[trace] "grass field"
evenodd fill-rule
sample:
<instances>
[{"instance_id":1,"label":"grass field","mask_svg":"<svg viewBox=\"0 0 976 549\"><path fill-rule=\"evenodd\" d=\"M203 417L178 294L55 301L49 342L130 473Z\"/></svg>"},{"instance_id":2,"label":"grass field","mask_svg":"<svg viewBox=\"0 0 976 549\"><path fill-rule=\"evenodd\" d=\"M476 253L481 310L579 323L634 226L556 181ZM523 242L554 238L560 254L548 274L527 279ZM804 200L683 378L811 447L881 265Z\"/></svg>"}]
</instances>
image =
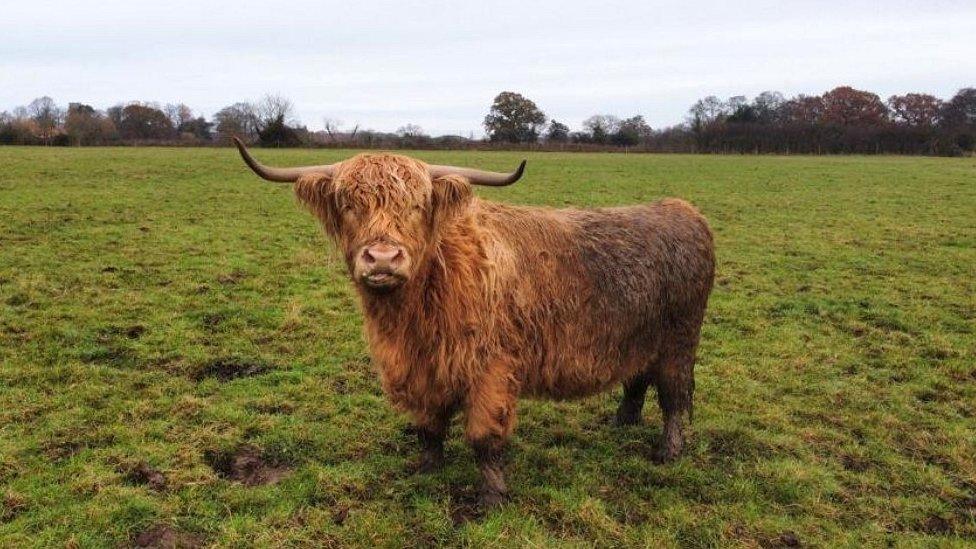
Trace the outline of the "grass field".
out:
<instances>
[{"instance_id":1,"label":"grass field","mask_svg":"<svg viewBox=\"0 0 976 549\"><path fill-rule=\"evenodd\" d=\"M232 546L628 545L647 546L973 545L976 535L976 159L668 156L597 154L530 154L527 177L511 188L477 190L482 197L517 203L590 206L633 203L677 195L695 203L711 219L720 262L697 367L696 415L684 457L660 467L649 460L661 425L657 406L648 406L643 427L614 428L608 424L620 391L576 402L523 401L509 465L512 502L481 517L471 506L479 475L455 425L444 471L429 477L407 472L418 450L405 419L387 406L369 362L356 301L339 260L312 218L296 205L288 189L258 181L230 149L74 149L0 148L0 547L45 546L99 547L171 541ZM510 169L522 153L421 153L426 160L496 169ZM259 159L281 164L322 163L345 157L349 151L258 151Z\"/></svg>"}]
</instances>

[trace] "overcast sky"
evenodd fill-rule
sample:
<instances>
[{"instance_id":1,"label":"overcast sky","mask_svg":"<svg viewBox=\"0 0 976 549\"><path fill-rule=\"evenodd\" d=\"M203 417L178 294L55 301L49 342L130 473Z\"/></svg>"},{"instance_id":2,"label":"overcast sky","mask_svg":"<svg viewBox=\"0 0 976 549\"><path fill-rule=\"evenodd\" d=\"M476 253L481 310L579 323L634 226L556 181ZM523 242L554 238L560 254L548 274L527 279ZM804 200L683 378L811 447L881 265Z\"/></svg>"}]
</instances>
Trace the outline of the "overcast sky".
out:
<instances>
[{"instance_id":1,"label":"overcast sky","mask_svg":"<svg viewBox=\"0 0 976 549\"><path fill-rule=\"evenodd\" d=\"M976 0L871 1L597 2L592 0L444 2L375 1L125 0L7 0L0 9L0 110L8 110L46 94L62 105L78 100L102 108L125 101L183 102L208 117L225 105L275 92L293 100L298 118L311 129L321 129L326 116L366 128L390 131L411 122L433 134L482 134L481 122L493 97L502 90L519 91L534 100L547 114L576 128L589 114L643 115L654 128L681 122L693 101L704 96L754 95L769 88L787 94L818 94L843 83L887 96L922 90L946 99L963 86L976 86Z\"/></svg>"}]
</instances>

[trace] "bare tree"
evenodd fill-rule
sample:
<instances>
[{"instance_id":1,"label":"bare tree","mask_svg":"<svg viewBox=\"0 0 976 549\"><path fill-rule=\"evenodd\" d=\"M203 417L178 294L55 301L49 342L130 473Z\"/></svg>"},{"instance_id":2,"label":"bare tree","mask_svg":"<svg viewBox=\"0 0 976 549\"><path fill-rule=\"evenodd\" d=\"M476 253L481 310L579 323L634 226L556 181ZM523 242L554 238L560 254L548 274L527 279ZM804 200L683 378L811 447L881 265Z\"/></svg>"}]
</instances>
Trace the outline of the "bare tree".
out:
<instances>
[{"instance_id":1,"label":"bare tree","mask_svg":"<svg viewBox=\"0 0 976 549\"><path fill-rule=\"evenodd\" d=\"M619 131L621 122L619 118L613 115L594 115L583 121L582 125L589 134L593 142L598 143L607 143L611 138L615 134Z\"/></svg>"},{"instance_id":2,"label":"bare tree","mask_svg":"<svg viewBox=\"0 0 976 549\"><path fill-rule=\"evenodd\" d=\"M259 102L257 106L257 112L262 126L266 126L273 123L280 123L288 125L294 125L293 114L294 107L292 102L280 95L266 94Z\"/></svg>"},{"instance_id":3,"label":"bare tree","mask_svg":"<svg viewBox=\"0 0 976 549\"><path fill-rule=\"evenodd\" d=\"M293 118L294 107L292 102L283 96L268 94L263 97L257 105L258 121L257 135L260 142L263 146L288 147L301 145L307 138L308 134L306 129L298 126L298 121Z\"/></svg>"},{"instance_id":4,"label":"bare tree","mask_svg":"<svg viewBox=\"0 0 976 549\"><path fill-rule=\"evenodd\" d=\"M324 129L333 143L338 143L338 135L341 130L342 121L334 118L325 117L323 120Z\"/></svg>"},{"instance_id":5,"label":"bare tree","mask_svg":"<svg viewBox=\"0 0 976 549\"><path fill-rule=\"evenodd\" d=\"M722 114L729 115L735 112L744 106L748 104L747 96L739 95L730 97L725 103L722 108Z\"/></svg>"},{"instance_id":6,"label":"bare tree","mask_svg":"<svg viewBox=\"0 0 976 549\"><path fill-rule=\"evenodd\" d=\"M182 103L176 104L167 104L163 109L167 116L171 121L174 127L179 131L183 131L184 126L194 118L192 110L186 105Z\"/></svg>"},{"instance_id":7,"label":"bare tree","mask_svg":"<svg viewBox=\"0 0 976 549\"><path fill-rule=\"evenodd\" d=\"M332 143L339 143L344 141L349 142L354 141L360 130L360 124L356 123L348 132L342 130L343 122L335 118L327 117L323 119L324 130Z\"/></svg>"},{"instance_id":8,"label":"bare tree","mask_svg":"<svg viewBox=\"0 0 976 549\"><path fill-rule=\"evenodd\" d=\"M419 125L413 124L407 124L402 126L395 131L397 135L402 138L408 138L425 137L427 136L423 129Z\"/></svg>"},{"instance_id":9,"label":"bare tree","mask_svg":"<svg viewBox=\"0 0 976 549\"><path fill-rule=\"evenodd\" d=\"M57 131L63 120L63 110L55 103L53 99L47 96L43 96L32 101L27 108L30 117L36 124L41 138L46 144L50 144L51 139Z\"/></svg>"},{"instance_id":10,"label":"bare tree","mask_svg":"<svg viewBox=\"0 0 976 549\"><path fill-rule=\"evenodd\" d=\"M697 101L689 110L691 117L693 126L710 124L720 119L725 113L725 103L715 96L708 96Z\"/></svg>"},{"instance_id":11,"label":"bare tree","mask_svg":"<svg viewBox=\"0 0 976 549\"><path fill-rule=\"evenodd\" d=\"M780 119L785 101L784 97L780 92L774 91L765 91L757 95L752 104L759 122L767 124L776 122Z\"/></svg>"},{"instance_id":12,"label":"bare tree","mask_svg":"<svg viewBox=\"0 0 976 549\"><path fill-rule=\"evenodd\" d=\"M239 102L221 109L214 116L218 138L222 141L230 141L230 137L237 136L250 142L256 139L258 130L258 117L255 106L246 102Z\"/></svg>"},{"instance_id":13,"label":"bare tree","mask_svg":"<svg viewBox=\"0 0 976 549\"><path fill-rule=\"evenodd\" d=\"M801 124L810 125L819 123L823 117L825 106L823 97L819 96L811 96L800 94L783 103L783 120L789 122L796 124Z\"/></svg>"}]
</instances>

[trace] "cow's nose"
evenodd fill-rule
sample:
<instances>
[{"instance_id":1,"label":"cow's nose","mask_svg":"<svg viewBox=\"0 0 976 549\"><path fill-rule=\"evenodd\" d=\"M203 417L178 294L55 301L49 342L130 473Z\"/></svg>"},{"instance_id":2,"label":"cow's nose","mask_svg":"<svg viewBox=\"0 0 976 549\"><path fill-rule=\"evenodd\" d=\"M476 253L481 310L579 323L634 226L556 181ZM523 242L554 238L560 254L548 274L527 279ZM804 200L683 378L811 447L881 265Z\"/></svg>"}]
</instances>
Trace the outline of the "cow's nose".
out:
<instances>
[{"instance_id":1,"label":"cow's nose","mask_svg":"<svg viewBox=\"0 0 976 549\"><path fill-rule=\"evenodd\" d=\"M383 243L366 247L362 253L363 262L375 269L384 269L395 268L402 262L403 256L403 252L401 248L387 244Z\"/></svg>"}]
</instances>

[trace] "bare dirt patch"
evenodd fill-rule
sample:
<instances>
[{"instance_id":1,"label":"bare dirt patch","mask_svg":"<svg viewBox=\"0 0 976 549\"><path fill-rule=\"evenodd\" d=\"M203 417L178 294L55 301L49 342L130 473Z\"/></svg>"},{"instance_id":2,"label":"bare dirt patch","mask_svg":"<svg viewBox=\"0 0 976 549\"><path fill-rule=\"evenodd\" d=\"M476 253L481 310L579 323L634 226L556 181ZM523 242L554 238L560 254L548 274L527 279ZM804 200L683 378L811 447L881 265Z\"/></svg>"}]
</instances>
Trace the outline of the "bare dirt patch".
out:
<instances>
[{"instance_id":1,"label":"bare dirt patch","mask_svg":"<svg viewBox=\"0 0 976 549\"><path fill-rule=\"evenodd\" d=\"M121 471L124 475L126 480L131 483L140 485L144 485L155 491L160 491L165 490L167 483L165 475L145 462L140 462L119 467Z\"/></svg>"},{"instance_id":2,"label":"bare dirt patch","mask_svg":"<svg viewBox=\"0 0 976 549\"><path fill-rule=\"evenodd\" d=\"M796 547L800 547L802 543L798 536L793 531L787 531L774 538L762 541L761 540L760 546L771 548Z\"/></svg>"},{"instance_id":3,"label":"bare dirt patch","mask_svg":"<svg viewBox=\"0 0 976 549\"><path fill-rule=\"evenodd\" d=\"M263 362L252 359L224 358L218 358L204 364L193 372L190 376L196 381L201 381L207 378L214 378L225 382L244 377L249 377L262 374L272 369L269 365Z\"/></svg>"},{"instance_id":4,"label":"bare dirt patch","mask_svg":"<svg viewBox=\"0 0 976 549\"><path fill-rule=\"evenodd\" d=\"M0 500L0 524L11 521L27 509L27 500L19 494L12 492L6 492Z\"/></svg>"},{"instance_id":5,"label":"bare dirt patch","mask_svg":"<svg viewBox=\"0 0 976 549\"><path fill-rule=\"evenodd\" d=\"M247 276L243 271L235 270L230 273L222 274L217 277L218 282L223 285L232 285L236 284L242 280Z\"/></svg>"},{"instance_id":6,"label":"bare dirt patch","mask_svg":"<svg viewBox=\"0 0 976 549\"><path fill-rule=\"evenodd\" d=\"M246 486L257 486L273 484L278 482L290 472L291 468L284 464L271 462L265 458L261 449L252 445L243 445L230 452L208 451L205 455L205 459L218 476L240 483Z\"/></svg>"},{"instance_id":7,"label":"bare dirt patch","mask_svg":"<svg viewBox=\"0 0 976 549\"><path fill-rule=\"evenodd\" d=\"M930 515L920 526L920 530L926 533L936 535L943 535L952 533L953 529L952 523L947 519L937 515Z\"/></svg>"},{"instance_id":8,"label":"bare dirt patch","mask_svg":"<svg viewBox=\"0 0 976 549\"><path fill-rule=\"evenodd\" d=\"M204 541L199 536L179 531L168 525L157 525L136 535L133 541L135 547L159 549L194 549L204 546Z\"/></svg>"},{"instance_id":9,"label":"bare dirt patch","mask_svg":"<svg viewBox=\"0 0 976 549\"><path fill-rule=\"evenodd\" d=\"M113 434L90 433L80 433L73 431L65 431L54 435L48 440L41 444L40 451L46 457L55 461L66 460L88 449L101 448L115 444L115 438Z\"/></svg>"},{"instance_id":10,"label":"bare dirt patch","mask_svg":"<svg viewBox=\"0 0 976 549\"><path fill-rule=\"evenodd\" d=\"M134 324L130 325L116 325L107 327L99 330L96 340L101 343L109 343L118 338L137 339L143 335L146 331L146 327L140 324Z\"/></svg>"},{"instance_id":11,"label":"bare dirt patch","mask_svg":"<svg viewBox=\"0 0 976 549\"><path fill-rule=\"evenodd\" d=\"M470 521L477 521L483 516L484 510L480 504L478 495L475 490L469 488L456 486L451 488L450 494L451 502L449 514L454 526L459 527Z\"/></svg>"},{"instance_id":12,"label":"bare dirt patch","mask_svg":"<svg viewBox=\"0 0 976 549\"><path fill-rule=\"evenodd\" d=\"M88 447L84 442L69 440L58 440L52 441L45 444L42 450L45 456L53 460L63 460L74 456L83 450Z\"/></svg>"},{"instance_id":13,"label":"bare dirt patch","mask_svg":"<svg viewBox=\"0 0 976 549\"><path fill-rule=\"evenodd\" d=\"M349 507L344 505L339 506L333 514L333 522L338 526L343 525L348 517L349 513Z\"/></svg>"}]
</instances>

